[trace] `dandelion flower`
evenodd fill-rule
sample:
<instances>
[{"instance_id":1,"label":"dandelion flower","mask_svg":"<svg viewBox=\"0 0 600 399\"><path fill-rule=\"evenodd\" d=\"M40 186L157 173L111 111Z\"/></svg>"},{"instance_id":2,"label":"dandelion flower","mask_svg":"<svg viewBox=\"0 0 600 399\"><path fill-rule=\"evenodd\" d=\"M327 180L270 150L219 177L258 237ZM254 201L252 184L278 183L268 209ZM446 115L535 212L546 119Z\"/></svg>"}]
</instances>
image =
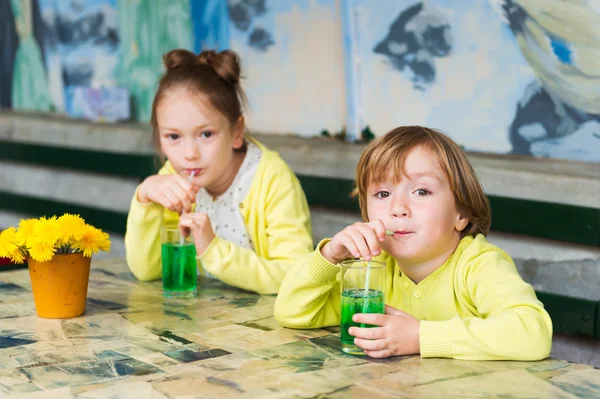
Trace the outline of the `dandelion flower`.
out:
<instances>
[{"instance_id":1,"label":"dandelion flower","mask_svg":"<svg viewBox=\"0 0 600 399\"><path fill-rule=\"evenodd\" d=\"M104 236L105 233L98 229L94 227L86 224L82 238L74 243L72 247L82 252L87 257L91 257L93 253L97 253L101 245L106 245L106 239Z\"/></svg>"},{"instance_id":2,"label":"dandelion flower","mask_svg":"<svg viewBox=\"0 0 600 399\"><path fill-rule=\"evenodd\" d=\"M49 244L54 246L61 237L61 226L56 217L57 216L54 216L48 219L41 217L38 223L34 227L33 236L28 238L28 244L33 241L32 245L39 243Z\"/></svg>"},{"instance_id":3,"label":"dandelion flower","mask_svg":"<svg viewBox=\"0 0 600 399\"><path fill-rule=\"evenodd\" d=\"M14 227L10 227L0 232L0 257L6 257L16 249L18 244L19 240L16 229Z\"/></svg>"},{"instance_id":4,"label":"dandelion flower","mask_svg":"<svg viewBox=\"0 0 600 399\"><path fill-rule=\"evenodd\" d=\"M110 250L111 244L111 242L109 236L106 232L101 232L101 236L99 238L98 247L99 245L99 250L104 251L106 252Z\"/></svg>"},{"instance_id":5,"label":"dandelion flower","mask_svg":"<svg viewBox=\"0 0 600 399\"><path fill-rule=\"evenodd\" d=\"M85 222L79 215L75 215L66 213L57 220L60 225L61 237L59 242L63 245L70 245L72 241L76 241L80 240L83 236L85 229Z\"/></svg>"},{"instance_id":6,"label":"dandelion flower","mask_svg":"<svg viewBox=\"0 0 600 399\"><path fill-rule=\"evenodd\" d=\"M46 242L38 241L33 243L29 249L29 255L35 260L39 262L44 262L48 261L52 259L56 251L56 249L53 244Z\"/></svg>"},{"instance_id":7,"label":"dandelion flower","mask_svg":"<svg viewBox=\"0 0 600 399\"><path fill-rule=\"evenodd\" d=\"M19 227L17 231L18 236L19 240L19 245L26 246L29 238L33 236L35 227L40 221L37 219L22 219L19 223Z\"/></svg>"},{"instance_id":8,"label":"dandelion flower","mask_svg":"<svg viewBox=\"0 0 600 399\"><path fill-rule=\"evenodd\" d=\"M13 263L19 264L24 262L26 258L22 248L16 246L13 250L8 252L7 256L11 261Z\"/></svg>"}]
</instances>

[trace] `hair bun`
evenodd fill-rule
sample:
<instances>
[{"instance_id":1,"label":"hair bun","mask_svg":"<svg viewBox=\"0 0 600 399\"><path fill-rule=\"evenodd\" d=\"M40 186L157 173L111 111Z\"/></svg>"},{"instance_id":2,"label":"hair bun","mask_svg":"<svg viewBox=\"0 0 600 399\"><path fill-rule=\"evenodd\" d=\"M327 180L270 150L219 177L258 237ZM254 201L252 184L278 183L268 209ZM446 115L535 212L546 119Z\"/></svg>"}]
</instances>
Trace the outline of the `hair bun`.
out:
<instances>
[{"instance_id":1,"label":"hair bun","mask_svg":"<svg viewBox=\"0 0 600 399\"><path fill-rule=\"evenodd\" d=\"M206 65L212 68L219 77L230 84L235 85L239 83L240 77L240 61L238 55L234 52L230 50L225 50L219 53L218 53L213 50L203 50L197 57L197 63L201 65Z\"/></svg>"},{"instance_id":2,"label":"hair bun","mask_svg":"<svg viewBox=\"0 0 600 399\"><path fill-rule=\"evenodd\" d=\"M190 51L183 49L177 49L170 51L163 56L163 62L167 71L182 66L193 66L197 64L197 59L195 54Z\"/></svg>"}]
</instances>

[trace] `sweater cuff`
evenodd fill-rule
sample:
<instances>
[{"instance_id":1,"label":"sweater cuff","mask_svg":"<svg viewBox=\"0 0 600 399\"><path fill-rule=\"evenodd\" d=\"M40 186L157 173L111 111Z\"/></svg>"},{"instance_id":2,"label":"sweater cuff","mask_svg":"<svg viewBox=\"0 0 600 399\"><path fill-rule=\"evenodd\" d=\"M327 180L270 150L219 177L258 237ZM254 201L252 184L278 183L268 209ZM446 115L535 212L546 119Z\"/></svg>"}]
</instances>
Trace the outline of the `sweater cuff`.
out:
<instances>
[{"instance_id":1,"label":"sweater cuff","mask_svg":"<svg viewBox=\"0 0 600 399\"><path fill-rule=\"evenodd\" d=\"M327 283L334 279L340 271L340 267L331 263L323 257L320 251L321 247L331 240L329 239L323 239L317 246L315 251L311 255L308 264L308 273L311 278L320 283Z\"/></svg>"},{"instance_id":2,"label":"sweater cuff","mask_svg":"<svg viewBox=\"0 0 600 399\"><path fill-rule=\"evenodd\" d=\"M212 274L214 270L218 269L218 260L224 252L218 248L222 242L229 243L216 235L215 236L208 246L203 252L202 254L196 256L196 259L201 262L202 267L204 268Z\"/></svg>"},{"instance_id":3,"label":"sweater cuff","mask_svg":"<svg viewBox=\"0 0 600 399\"><path fill-rule=\"evenodd\" d=\"M426 358L436 357L445 358L452 358L452 349L450 337L451 337L450 321L430 321L422 320L420 323L420 331L419 335L420 341L420 349L421 357Z\"/></svg>"}]
</instances>

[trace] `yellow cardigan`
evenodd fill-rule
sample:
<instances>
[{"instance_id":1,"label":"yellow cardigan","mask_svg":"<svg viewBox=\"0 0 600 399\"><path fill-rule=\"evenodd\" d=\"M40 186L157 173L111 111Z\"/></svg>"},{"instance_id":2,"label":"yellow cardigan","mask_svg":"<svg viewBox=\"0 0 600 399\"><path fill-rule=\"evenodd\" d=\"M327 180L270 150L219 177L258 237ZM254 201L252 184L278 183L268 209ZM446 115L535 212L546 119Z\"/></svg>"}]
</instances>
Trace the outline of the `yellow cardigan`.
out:
<instances>
[{"instance_id":1,"label":"yellow cardigan","mask_svg":"<svg viewBox=\"0 0 600 399\"><path fill-rule=\"evenodd\" d=\"M268 149L256 141L251 139L262 151L261 159L247 196L239 207L248 232L252 240L255 251L240 247L217 236L198 259L206 270L222 281L233 286L263 294L276 294L285 275L296 259L311 252L313 248L310 221L310 215L305 195L297 178L289 167L277 153ZM154 203L142 204L137 201L137 191L132 200L127 222L125 241L127 262L131 271L138 279L146 281L160 278L162 273L160 227L164 224L176 227L180 215ZM168 160L158 174L175 174Z\"/></svg>"},{"instance_id":2,"label":"yellow cardigan","mask_svg":"<svg viewBox=\"0 0 600 399\"><path fill-rule=\"evenodd\" d=\"M385 297L385 303L406 312L420 320L420 351L422 357L443 357L470 360L541 360L550 354L552 335L552 325L550 317L536 297L533 287L522 280L511 258L503 251L488 242L483 235L464 237L451 257L439 268L416 285L401 272L395 259L385 252L376 259L387 263ZM285 278L275 303L275 318L284 326L295 328L316 328L340 324L340 278L339 267L328 262L318 250L298 260ZM322 247L328 240L324 240L317 247Z\"/></svg>"}]
</instances>

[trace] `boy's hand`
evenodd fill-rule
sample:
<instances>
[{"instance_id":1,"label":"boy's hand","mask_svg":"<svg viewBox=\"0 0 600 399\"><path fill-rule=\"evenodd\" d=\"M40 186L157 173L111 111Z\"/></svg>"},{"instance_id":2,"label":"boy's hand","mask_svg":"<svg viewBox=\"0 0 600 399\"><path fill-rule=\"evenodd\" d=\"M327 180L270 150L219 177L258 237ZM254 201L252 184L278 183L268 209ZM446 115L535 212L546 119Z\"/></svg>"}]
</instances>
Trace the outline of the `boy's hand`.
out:
<instances>
[{"instance_id":1,"label":"boy's hand","mask_svg":"<svg viewBox=\"0 0 600 399\"><path fill-rule=\"evenodd\" d=\"M197 256L200 256L207 248L215 236L210 219L206 213L183 213L180 218L179 223L179 228L182 234L186 237L191 233L193 237L196 249Z\"/></svg>"},{"instance_id":2,"label":"boy's hand","mask_svg":"<svg viewBox=\"0 0 600 399\"><path fill-rule=\"evenodd\" d=\"M198 188L194 187L188 180L179 175L152 175L145 179L138 189L137 196L138 201L142 203L154 202L172 211L179 213L191 211L192 205L195 201Z\"/></svg>"},{"instance_id":3,"label":"boy's hand","mask_svg":"<svg viewBox=\"0 0 600 399\"><path fill-rule=\"evenodd\" d=\"M386 305L385 308L385 315L379 314L370 314L358 313L353 316L353 321L359 323L372 324L380 327L367 328L351 327L348 333L356 337L354 343L359 347L363 349L368 356L375 358L384 358L392 356L418 354L420 353L420 342L419 338L420 328L420 321L407 313Z\"/></svg>"},{"instance_id":4,"label":"boy's hand","mask_svg":"<svg viewBox=\"0 0 600 399\"><path fill-rule=\"evenodd\" d=\"M347 227L333 237L331 241L324 245L320 250L323 257L333 264L336 264L349 258L362 258L368 261L373 257L379 255L381 251L379 243L385 241L385 227L381 220L377 219L366 223L355 223Z\"/></svg>"}]
</instances>

